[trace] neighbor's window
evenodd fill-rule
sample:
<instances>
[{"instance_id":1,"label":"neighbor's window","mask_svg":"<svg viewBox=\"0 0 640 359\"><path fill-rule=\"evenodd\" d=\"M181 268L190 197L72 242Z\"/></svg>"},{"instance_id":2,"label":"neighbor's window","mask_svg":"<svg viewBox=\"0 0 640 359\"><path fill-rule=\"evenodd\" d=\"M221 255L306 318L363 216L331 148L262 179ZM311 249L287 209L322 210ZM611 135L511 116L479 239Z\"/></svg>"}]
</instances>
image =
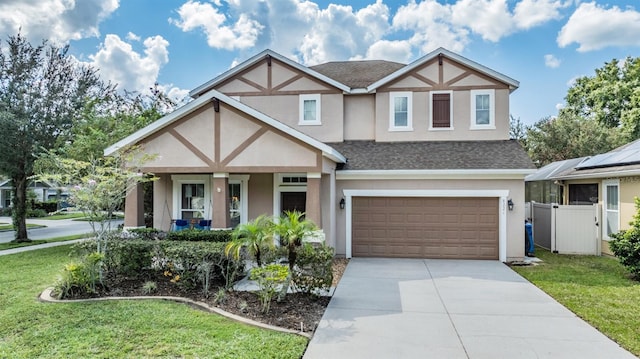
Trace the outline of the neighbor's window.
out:
<instances>
[{"instance_id":1,"label":"neighbor's window","mask_svg":"<svg viewBox=\"0 0 640 359\"><path fill-rule=\"evenodd\" d=\"M453 129L452 117L453 113L452 106L452 91L446 91L444 92L430 92L430 101L431 105L430 118L430 130L439 129Z\"/></svg>"},{"instance_id":2,"label":"neighbor's window","mask_svg":"<svg viewBox=\"0 0 640 359\"><path fill-rule=\"evenodd\" d=\"M495 109L494 100L495 90L471 90L471 129L495 129Z\"/></svg>"},{"instance_id":3,"label":"neighbor's window","mask_svg":"<svg viewBox=\"0 0 640 359\"><path fill-rule=\"evenodd\" d=\"M318 94L313 94L309 95L299 95L300 106L299 110L300 116L299 121L299 125L321 125L321 96Z\"/></svg>"},{"instance_id":4,"label":"neighbor's window","mask_svg":"<svg viewBox=\"0 0 640 359\"><path fill-rule=\"evenodd\" d=\"M604 207L603 216L604 214L605 232L605 238L610 239L612 235L619 232L619 180L607 180L603 181Z\"/></svg>"},{"instance_id":5,"label":"neighbor's window","mask_svg":"<svg viewBox=\"0 0 640 359\"><path fill-rule=\"evenodd\" d=\"M569 184L569 205L591 205L598 202L598 184Z\"/></svg>"},{"instance_id":6,"label":"neighbor's window","mask_svg":"<svg viewBox=\"0 0 640 359\"><path fill-rule=\"evenodd\" d=\"M411 92L390 92L390 120L389 131L412 131L412 96Z\"/></svg>"}]
</instances>

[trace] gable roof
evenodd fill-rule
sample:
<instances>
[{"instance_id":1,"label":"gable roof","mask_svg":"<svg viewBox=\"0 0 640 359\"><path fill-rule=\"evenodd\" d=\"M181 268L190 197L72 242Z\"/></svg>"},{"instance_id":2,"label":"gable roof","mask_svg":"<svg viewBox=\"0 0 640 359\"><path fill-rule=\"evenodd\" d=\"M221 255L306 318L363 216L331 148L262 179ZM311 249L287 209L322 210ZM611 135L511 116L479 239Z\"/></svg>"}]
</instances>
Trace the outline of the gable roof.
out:
<instances>
[{"instance_id":1,"label":"gable roof","mask_svg":"<svg viewBox=\"0 0 640 359\"><path fill-rule=\"evenodd\" d=\"M462 64L470 68L502 82L508 85L511 91L513 91L519 87L519 81L495 71L489 68L450 51L440 47L402 68L373 83L367 87L367 92L373 92L378 88L402 76L432 60L439 56L441 54L446 57Z\"/></svg>"},{"instance_id":2,"label":"gable roof","mask_svg":"<svg viewBox=\"0 0 640 359\"><path fill-rule=\"evenodd\" d=\"M436 170L525 170L524 175L533 172L535 166L520 144L514 140L506 140L502 141L438 141L404 142L348 141L340 143L328 143L347 157L347 162L341 170Z\"/></svg>"},{"instance_id":3,"label":"gable roof","mask_svg":"<svg viewBox=\"0 0 640 359\"><path fill-rule=\"evenodd\" d=\"M194 98L201 96L205 93L224 81L242 72L268 57L274 58L308 75L320 80L341 90L346 92L350 91L349 87L340 82L326 76L310 68L296 62L269 49L265 50L207 82L197 87L188 93L189 95Z\"/></svg>"},{"instance_id":4,"label":"gable roof","mask_svg":"<svg viewBox=\"0 0 640 359\"><path fill-rule=\"evenodd\" d=\"M381 60L371 60L367 61L342 61L330 62L309 67L324 75L348 86L353 89L365 88L375 82L393 73L406 66L406 64Z\"/></svg>"},{"instance_id":5,"label":"gable roof","mask_svg":"<svg viewBox=\"0 0 640 359\"><path fill-rule=\"evenodd\" d=\"M527 182L536 181L540 181L553 180L559 175L565 172L574 168L581 162L589 158L587 157L581 157L577 158L553 162L539 169L534 173L526 177L525 180Z\"/></svg>"},{"instance_id":6,"label":"gable roof","mask_svg":"<svg viewBox=\"0 0 640 359\"><path fill-rule=\"evenodd\" d=\"M159 131L187 115L216 99L240 111L309 145L321 151L324 156L338 163L343 163L347 160L343 155L329 146L270 117L215 90L212 89L201 96L179 108L170 114L166 115L105 149L103 154L106 156L113 154L122 148L133 145L147 137Z\"/></svg>"}]
</instances>

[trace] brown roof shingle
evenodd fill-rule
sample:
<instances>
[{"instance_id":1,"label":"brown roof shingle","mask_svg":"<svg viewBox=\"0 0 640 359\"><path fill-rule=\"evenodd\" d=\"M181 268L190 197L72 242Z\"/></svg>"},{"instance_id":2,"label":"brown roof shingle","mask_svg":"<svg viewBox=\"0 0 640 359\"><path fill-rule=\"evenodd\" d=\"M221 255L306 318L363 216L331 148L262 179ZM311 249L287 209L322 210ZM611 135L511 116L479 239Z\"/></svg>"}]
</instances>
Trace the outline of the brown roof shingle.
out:
<instances>
[{"instance_id":1,"label":"brown roof shingle","mask_svg":"<svg viewBox=\"0 0 640 359\"><path fill-rule=\"evenodd\" d=\"M342 169L347 170L408 170L431 169L535 169L534 164L520 144L514 140L506 140L502 141L439 141L405 142L346 141L339 143L326 143L347 157L348 162Z\"/></svg>"},{"instance_id":2,"label":"brown roof shingle","mask_svg":"<svg viewBox=\"0 0 640 359\"><path fill-rule=\"evenodd\" d=\"M315 71L352 88L364 88L394 72L406 66L405 64L381 60L370 60L366 61L348 61L330 62L309 67Z\"/></svg>"}]
</instances>

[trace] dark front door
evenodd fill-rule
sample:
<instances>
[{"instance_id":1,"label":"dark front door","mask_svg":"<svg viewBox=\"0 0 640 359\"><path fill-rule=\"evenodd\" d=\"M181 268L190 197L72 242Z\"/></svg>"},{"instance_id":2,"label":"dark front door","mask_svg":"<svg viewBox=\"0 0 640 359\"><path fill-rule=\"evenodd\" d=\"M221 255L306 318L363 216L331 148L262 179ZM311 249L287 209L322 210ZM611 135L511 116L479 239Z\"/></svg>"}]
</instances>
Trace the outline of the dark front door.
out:
<instances>
[{"instance_id":1,"label":"dark front door","mask_svg":"<svg viewBox=\"0 0 640 359\"><path fill-rule=\"evenodd\" d=\"M286 211L292 211L296 210L300 212L305 212L306 208L306 192L281 192L281 212L283 213Z\"/></svg>"}]
</instances>

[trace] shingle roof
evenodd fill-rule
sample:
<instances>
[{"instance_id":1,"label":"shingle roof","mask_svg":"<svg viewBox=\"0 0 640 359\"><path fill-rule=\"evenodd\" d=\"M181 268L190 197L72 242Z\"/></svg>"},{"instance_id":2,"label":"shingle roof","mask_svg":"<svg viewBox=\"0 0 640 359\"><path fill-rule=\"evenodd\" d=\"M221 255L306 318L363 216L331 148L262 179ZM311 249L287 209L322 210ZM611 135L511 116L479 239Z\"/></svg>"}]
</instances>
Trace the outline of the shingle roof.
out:
<instances>
[{"instance_id":1,"label":"shingle roof","mask_svg":"<svg viewBox=\"0 0 640 359\"><path fill-rule=\"evenodd\" d=\"M343 170L414 170L437 169L535 169L534 164L520 144L514 140L506 140L502 141L440 141L406 142L347 141L339 143L327 143L332 147L344 155L348 160Z\"/></svg>"},{"instance_id":2,"label":"shingle roof","mask_svg":"<svg viewBox=\"0 0 640 359\"><path fill-rule=\"evenodd\" d=\"M367 61L348 61L330 62L309 67L313 70L343 84L348 86L353 89L358 88L365 88L373 83L406 66L405 64L381 60L371 60Z\"/></svg>"}]
</instances>

